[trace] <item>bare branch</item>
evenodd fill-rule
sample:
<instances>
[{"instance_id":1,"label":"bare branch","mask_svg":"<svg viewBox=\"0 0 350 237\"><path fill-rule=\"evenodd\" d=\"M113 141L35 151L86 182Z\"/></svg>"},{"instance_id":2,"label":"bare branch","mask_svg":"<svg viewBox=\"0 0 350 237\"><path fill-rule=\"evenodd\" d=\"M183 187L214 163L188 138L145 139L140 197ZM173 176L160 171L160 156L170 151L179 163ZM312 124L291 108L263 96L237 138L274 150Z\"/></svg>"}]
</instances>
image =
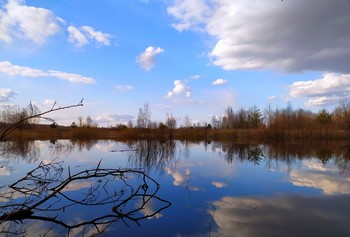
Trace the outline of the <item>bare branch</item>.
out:
<instances>
[{"instance_id":1,"label":"bare branch","mask_svg":"<svg viewBox=\"0 0 350 237\"><path fill-rule=\"evenodd\" d=\"M101 168L101 160L95 168L83 170L72 174L68 167L68 177L63 179L63 162L53 161L47 164L40 163L38 167L27 173L27 175L7 187L7 190L0 192L0 200L9 200L0 203L0 234L8 234L10 230L13 233L24 231L31 227L33 221L43 221L51 223L65 229L69 233L72 229L91 226L98 232L104 231L108 225L121 220L127 225L127 220L140 225L140 220L149 218L157 214L170 206L170 202L161 198L156 195L160 187L156 181L141 170L129 169L121 169ZM107 208L107 213L90 218L87 217L79 222L75 223L64 221L63 215L69 212L71 207L84 209L91 207L101 207L113 205L111 209ZM82 180L90 184L90 188L79 197L67 192L69 185L80 184ZM144 214L143 211L148 203L154 200L162 205L151 213ZM17 228L13 229L9 229L9 221ZM17 200L18 197L22 197L21 199ZM46 231L49 233L50 229Z\"/></svg>"},{"instance_id":2,"label":"bare branch","mask_svg":"<svg viewBox=\"0 0 350 237\"><path fill-rule=\"evenodd\" d=\"M21 119L9 127L2 133L0 137L0 141L3 140L21 124L24 122L33 118L41 118L48 119L45 117L43 117L43 115L57 111L71 108L76 107L83 106L83 102L82 104L83 99L77 104L75 104L57 108L55 107L56 103L56 101L50 110L36 114L31 114L31 115ZM30 104L31 108L32 108L31 102Z\"/></svg>"}]
</instances>

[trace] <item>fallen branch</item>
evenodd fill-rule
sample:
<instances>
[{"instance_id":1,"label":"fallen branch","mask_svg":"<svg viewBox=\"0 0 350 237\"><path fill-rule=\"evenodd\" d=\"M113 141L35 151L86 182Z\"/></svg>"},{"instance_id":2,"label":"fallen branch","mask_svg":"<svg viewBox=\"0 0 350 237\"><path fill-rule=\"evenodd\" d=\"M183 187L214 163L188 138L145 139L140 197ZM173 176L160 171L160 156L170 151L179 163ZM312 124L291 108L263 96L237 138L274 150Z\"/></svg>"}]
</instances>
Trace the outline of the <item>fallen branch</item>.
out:
<instances>
[{"instance_id":1,"label":"fallen branch","mask_svg":"<svg viewBox=\"0 0 350 237\"><path fill-rule=\"evenodd\" d=\"M172 204L168 201L156 196L160 186L156 181L141 170L129 169L110 169L101 168L101 160L95 168L83 170L73 174L71 172L67 178L63 178L63 162L53 161L47 164L40 163L38 167L27 173L27 175L7 187L8 190L0 192L0 200L8 200L0 203L0 234L8 234L10 231L16 233L31 228L33 222L40 221L49 222L66 230L68 234L71 230L82 227L91 226L99 233L107 228L98 228L103 225L105 227L117 221L121 220L128 226L127 220L140 225L139 221L145 219L150 218L167 208ZM66 212L68 215L72 207L77 208L83 211L90 207L91 208L97 207L106 209L106 213L91 217L83 215L85 219L77 223L68 222L63 219ZM89 187L85 186L79 190L88 190L80 196L74 195L69 191L69 186L78 187L82 182L89 183ZM153 212L145 214L142 212L149 203L155 201L162 205ZM11 229L5 228L10 221L14 224L15 229ZM23 198L17 200L18 196Z\"/></svg>"}]
</instances>

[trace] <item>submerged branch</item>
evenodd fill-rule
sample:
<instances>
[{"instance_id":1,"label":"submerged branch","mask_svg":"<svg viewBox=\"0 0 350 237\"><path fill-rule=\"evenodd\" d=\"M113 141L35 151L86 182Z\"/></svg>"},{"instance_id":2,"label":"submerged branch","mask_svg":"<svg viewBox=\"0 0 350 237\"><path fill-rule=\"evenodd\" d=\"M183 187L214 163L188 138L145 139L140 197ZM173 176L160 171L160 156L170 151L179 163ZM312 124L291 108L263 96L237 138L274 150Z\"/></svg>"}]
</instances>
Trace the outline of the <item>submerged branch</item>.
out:
<instances>
[{"instance_id":1,"label":"submerged branch","mask_svg":"<svg viewBox=\"0 0 350 237\"><path fill-rule=\"evenodd\" d=\"M5 200L0 205L0 233L16 232L16 230L30 228L33 221L43 221L51 223L65 229L69 232L73 229L84 226L92 226L100 233L99 226L104 225L109 225L120 220L127 224L125 220L132 221L139 225L139 221L154 216L171 205L170 202L161 198L156 195L160 187L159 183L141 170L131 169L121 169L101 168L101 160L95 168L83 170L76 173L70 173L67 178L63 178L63 162L54 161L47 164L40 163L38 167L27 173L27 175L14 183L8 186L7 190L0 192L0 199ZM76 223L64 221L64 214L69 213L72 207L85 209L89 207L93 208L97 206L100 208L105 207L106 213L91 217L87 217L83 215L84 219ZM143 214L143 211L148 203L155 201L159 202L162 205L152 213ZM18 229L9 231L5 224L9 222L14 222ZM70 192L76 190L74 187L79 187L78 190L87 190L86 192L80 191L82 195L78 197ZM90 187L85 186L81 184L89 184ZM69 190L72 184L73 189Z\"/></svg>"}]
</instances>

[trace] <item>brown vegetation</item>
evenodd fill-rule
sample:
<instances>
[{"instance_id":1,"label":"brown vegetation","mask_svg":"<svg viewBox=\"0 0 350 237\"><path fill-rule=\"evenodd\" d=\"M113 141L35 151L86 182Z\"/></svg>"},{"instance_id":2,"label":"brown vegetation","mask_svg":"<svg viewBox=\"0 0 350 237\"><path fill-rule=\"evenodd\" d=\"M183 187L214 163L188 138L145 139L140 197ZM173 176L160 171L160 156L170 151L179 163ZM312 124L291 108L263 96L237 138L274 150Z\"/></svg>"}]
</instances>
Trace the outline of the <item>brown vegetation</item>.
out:
<instances>
[{"instance_id":1,"label":"brown vegetation","mask_svg":"<svg viewBox=\"0 0 350 237\"><path fill-rule=\"evenodd\" d=\"M297 140L311 141L318 140L345 140L350 138L350 130L315 127L297 129L274 127L262 127L255 129L214 129L198 127L172 129L164 128L145 129L133 128L108 128L86 127L79 128L63 127L59 127L53 128L47 125L32 125L27 127L13 131L7 138L9 140L32 140L36 139L43 140L56 140L60 139L83 140L107 139L124 141L129 140L134 140L153 139L166 141L167 140L181 140L204 141L223 141L246 142L284 141L289 142ZM1 133L4 128L0 128Z\"/></svg>"},{"instance_id":2,"label":"brown vegetation","mask_svg":"<svg viewBox=\"0 0 350 237\"><path fill-rule=\"evenodd\" d=\"M50 125L40 125L34 124L35 120L32 121L27 118L42 118L40 115L51 112L54 110L64 109L54 107L50 110L42 113L30 106L25 110L16 109L11 111L8 107L0 114L0 133L5 130L8 125L26 117L22 124L17 122L17 130L12 129L7 139L63 139L80 140L103 139L126 140L146 139L169 140L216 140L242 142L284 141L303 140L311 141L314 140L341 140L350 138L350 100L344 100L331 113L322 108L318 113L303 109L294 110L289 103L286 108L277 109L267 108L262 111L255 106L252 107L247 110L243 108L235 112L231 107L227 108L222 116L213 116L211 123L197 124L192 125L190 117L186 115L181 126L177 127L177 122L172 114L167 116L166 121L159 123L151 121L151 111L150 107L147 103L139 110L135 127L130 120L128 125L118 124L114 127L106 128L100 128L95 124L89 115L85 120L81 117L78 118L78 122L72 122L70 127L59 126L54 122ZM69 108L83 105L79 104L67 107Z\"/></svg>"}]
</instances>

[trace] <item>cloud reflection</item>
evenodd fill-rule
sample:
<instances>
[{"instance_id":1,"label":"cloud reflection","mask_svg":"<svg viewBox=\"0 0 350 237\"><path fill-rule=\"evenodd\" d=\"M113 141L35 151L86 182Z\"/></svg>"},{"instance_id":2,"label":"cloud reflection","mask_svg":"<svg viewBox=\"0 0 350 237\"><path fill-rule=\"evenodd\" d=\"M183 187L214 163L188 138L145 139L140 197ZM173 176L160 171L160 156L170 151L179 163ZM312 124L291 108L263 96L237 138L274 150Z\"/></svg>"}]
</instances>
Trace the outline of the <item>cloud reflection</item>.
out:
<instances>
[{"instance_id":1,"label":"cloud reflection","mask_svg":"<svg viewBox=\"0 0 350 237\"><path fill-rule=\"evenodd\" d=\"M212 184L213 185L217 188L222 188L228 186L226 184L221 182L213 181Z\"/></svg>"},{"instance_id":2,"label":"cloud reflection","mask_svg":"<svg viewBox=\"0 0 350 237\"><path fill-rule=\"evenodd\" d=\"M186 169L185 172L185 174L181 174L181 173L174 170L168 167L165 167L165 171L172 176L174 180L173 184L175 185L173 186L184 186L188 189L194 191L199 191L200 189L199 187L195 186L190 186L189 183L191 177L191 173L190 169Z\"/></svg>"},{"instance_id":3,"label":"cloud reflection","mask_svg":"<svg viewBox=\"0 0 350 237\"><path fill-rule=\"evenodd\" d=\"M211 236L217 236L244 237L248 236L252 237L257 236L262 237L266 236L270 237L279 236L287 237L302 236L350 236L350 221L349 217L350 205L350 195L342 195L340 196L332 196L312 198L308 197L294 197L278 196L270 198L239 198L226 196L219 201L213 203L217 210L212 214L218 228Z\"/></svg>"},{"instance_id":4,"label":"cloud reflection","mask_svg":"<svg viewBox=\"0 0 350 237\"><path fill-rule=\"evenodd\" d=\"M290 178L293 185L298 186L305 187L309 187L321 189L324 193L329 195L340 194L350 194L350 185L349 178L344 177L330 172L308 171L303 170L297 171L299 170L292 170L290 174Z\"/></svg>"},{"instance_id":5,"label":"cloud reflection","mask_svg":"<svg viewBox=\"0 0 350 237\"><path fill-rule=\"evenodd\" d=\"M327 195L344 194L350 194L350 178L343 175L338 172L332 167L328 167L324 165L319 161L313 161L309 160L304 162L303 164L306 169L298 170L292 170L290 173L290 180L293 185L301 187L308 187L320 189Z\"/></svg>"}]
</instances>

